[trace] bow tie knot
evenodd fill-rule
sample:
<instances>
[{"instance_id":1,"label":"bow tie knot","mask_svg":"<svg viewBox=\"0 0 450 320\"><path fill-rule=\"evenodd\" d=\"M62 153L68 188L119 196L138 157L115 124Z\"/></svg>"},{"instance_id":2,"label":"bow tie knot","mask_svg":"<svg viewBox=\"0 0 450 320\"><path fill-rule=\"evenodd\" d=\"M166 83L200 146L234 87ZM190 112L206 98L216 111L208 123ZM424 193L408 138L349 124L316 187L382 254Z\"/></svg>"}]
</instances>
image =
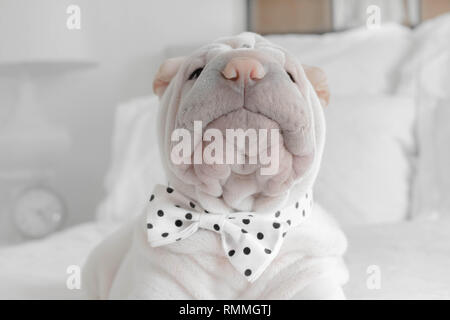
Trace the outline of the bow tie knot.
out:
<instances>
[{"instance_id":1,"label":"bow tie knot","mask_svg":"<svg viewBox=\"0 0 450 320\"><path fill-rule=\"evenodd\" d=\"M184 239L197 232L199 228L208 230L218 233L222 239L222 245L226 255L233 266L251 282L257 279L277 255L288 231L300 224L310 214L312 203L312 194L308 192L292 206L281 209L275 212L258 212L210 213L194 202L172 188L157 185L150 199L150 203L147 209L147 218L148 240L152 247L167 245Z\"/></svg>"},{"instance_id":2,"label":"bow tie knot","mask_svg":"<svg viewBox=\"0 0 450 320\"><path fill-rule=\"evenodd\" d=\"M202 214L199 214L198 223L199 221L199 228L207 229L216 232L220 232L223 228L226 218L226 214L219 214L206 213Z\"/></svg>"}]
</instances>

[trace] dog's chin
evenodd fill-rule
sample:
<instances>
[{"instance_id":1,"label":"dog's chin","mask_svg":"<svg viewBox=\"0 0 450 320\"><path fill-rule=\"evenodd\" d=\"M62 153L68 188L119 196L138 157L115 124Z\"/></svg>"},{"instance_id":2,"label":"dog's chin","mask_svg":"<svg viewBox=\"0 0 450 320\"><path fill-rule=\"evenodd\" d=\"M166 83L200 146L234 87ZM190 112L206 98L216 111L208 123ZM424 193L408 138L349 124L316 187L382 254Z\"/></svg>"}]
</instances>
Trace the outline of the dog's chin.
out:
<instances>
[{"instance_id":1,"label":"dog's chin","mask_svg":"<svg viewBox=\"0 0 450 320\"><path fill-rule=\"evenodd\" d=\"M298 180L307 172L313 161L314 155L314 150L309 150L300 156L293 155L285 146L282 131L279 124L263 115L243 108L221 116L207 124L203 132L203 141L194 146L194 151L203 155L202 163L196 164L190 164L174 165L172 169L177 177L186 183L194 185L199 190L213 197L222 198L227 205L236 210L249 210L256 199L263 197L278 197L285 194L291 187ZM213 143L222 146L222 160L219 164L206 161L204 152ZM230 129L235 133L240 129L245 133L245 147L237 143L238 139L227 139ZM218 144L215 137L205 142L205 134L209 129L215 129L221 132L222 141ZM250 143L250 131L256 134L256 149L254 144ZM227 157L232 150L234 156L231 164ZM237 163L238 154L242 155L243 163Z\"/></svg>"}]
</instances>

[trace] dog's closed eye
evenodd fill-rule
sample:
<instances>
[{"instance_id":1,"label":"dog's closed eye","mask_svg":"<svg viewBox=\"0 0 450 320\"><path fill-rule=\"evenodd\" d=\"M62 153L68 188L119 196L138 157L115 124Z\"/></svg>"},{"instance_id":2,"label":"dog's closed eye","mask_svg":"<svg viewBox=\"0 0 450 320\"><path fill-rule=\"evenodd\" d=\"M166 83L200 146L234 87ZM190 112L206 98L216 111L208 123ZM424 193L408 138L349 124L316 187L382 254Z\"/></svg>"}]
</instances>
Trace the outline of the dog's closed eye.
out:
<instances>
[{"instance_id":1,"label":"dog's closed eye","mask_svg":"<svg viewBox=\"0 0 450 320\"><path fill-rule=\"evenodd\" d=\"M288 71L286 71L289 77L293 83L297 83L296 82L292 74Z\"/></svg>"},{"instance_id":2,"label":"dog's closed eye","mask_svg":"<svg viewBox=\"0 0 450 320\"><path fill-rule=\"evenodd\" d=\"M192 72L188 79L188 80L197 79L200 75L204 68L202 67L200 68L198 68Z\"/></svg>"}]
</instances>

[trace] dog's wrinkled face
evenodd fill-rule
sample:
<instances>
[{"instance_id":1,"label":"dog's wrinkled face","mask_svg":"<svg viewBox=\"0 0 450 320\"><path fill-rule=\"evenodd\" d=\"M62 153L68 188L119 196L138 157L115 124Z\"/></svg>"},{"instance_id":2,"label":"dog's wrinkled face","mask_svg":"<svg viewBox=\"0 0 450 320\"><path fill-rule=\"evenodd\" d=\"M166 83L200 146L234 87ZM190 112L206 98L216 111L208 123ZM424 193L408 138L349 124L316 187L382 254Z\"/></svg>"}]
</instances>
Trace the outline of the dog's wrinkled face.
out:
<instances>
[{"instance_id":1,"label":"dog's wrinkled face","mask_svg":"<svg viewBox=\"0 0 450 320\"><path fill-rule=\"evenodd\" d=\"M179 183L195 186L197 193L222 200L230 208L238 210L255 210L256 202L263 203L268 199L276 199L286 195L291 187L308 173L321 154L321 141L318 149L317 134L317 97L325 105L328 101L328 90L324 75L317 68L303 67L283 49L252 33L245 33L238 36L219 40L198 50L191 57L170 59L161 68L154 82L154 90L158 95L163 96L162 107L171 109L165 111L165 123L163 143L169 170L174 174ZM201 121L201 136L209 129L215 129L223 133L223 163L213 163L190 161L178 164L172 162L169 155L178 141L171 141L171 132L175 129L187 129L195 138L195 121ZM258 135L258 151L252 154L248 148L234 144L230 150L225 146L231 142L225 139L227 129L254 129L258 132L267 132L267 135ZM205 139L201 137L192 141L191 153L183 156L193 159L195 151L202 153L214 139ZM244 164L225 162L226 152L232 150L243 155L246 160ZM262 163L258 155L263 152L271 156L272 164ZM268 174L263 174L263 169L276 163L277 167ZM272 136L270 129L278 129L280 136ZM249 157L256 157L255 161L250 163ZM312 90L311 82L316 92Z\"/></svg>"}]
</instances>

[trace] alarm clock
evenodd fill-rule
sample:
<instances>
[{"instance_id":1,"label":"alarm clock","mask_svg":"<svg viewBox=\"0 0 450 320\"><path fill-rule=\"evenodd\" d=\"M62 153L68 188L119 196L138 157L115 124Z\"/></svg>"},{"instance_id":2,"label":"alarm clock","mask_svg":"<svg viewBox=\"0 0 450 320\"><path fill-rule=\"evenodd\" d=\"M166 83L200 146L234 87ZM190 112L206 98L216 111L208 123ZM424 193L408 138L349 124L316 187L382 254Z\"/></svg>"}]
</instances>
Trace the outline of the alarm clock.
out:
<instances>
[{"instance_id":1,"label":"alarm clock","mask_svg":"<svg viewBox=\"0 0 450 320\"><path fill-rule=\"evenodd\" d=\"M14 224L21 234L28 238L41 238L59 229L62 225L66 216L66 209L62 199L56 192L46 187L33 187L24 190L19 194L13 206L13 216Z\"/></svg>"}]
</instances>

